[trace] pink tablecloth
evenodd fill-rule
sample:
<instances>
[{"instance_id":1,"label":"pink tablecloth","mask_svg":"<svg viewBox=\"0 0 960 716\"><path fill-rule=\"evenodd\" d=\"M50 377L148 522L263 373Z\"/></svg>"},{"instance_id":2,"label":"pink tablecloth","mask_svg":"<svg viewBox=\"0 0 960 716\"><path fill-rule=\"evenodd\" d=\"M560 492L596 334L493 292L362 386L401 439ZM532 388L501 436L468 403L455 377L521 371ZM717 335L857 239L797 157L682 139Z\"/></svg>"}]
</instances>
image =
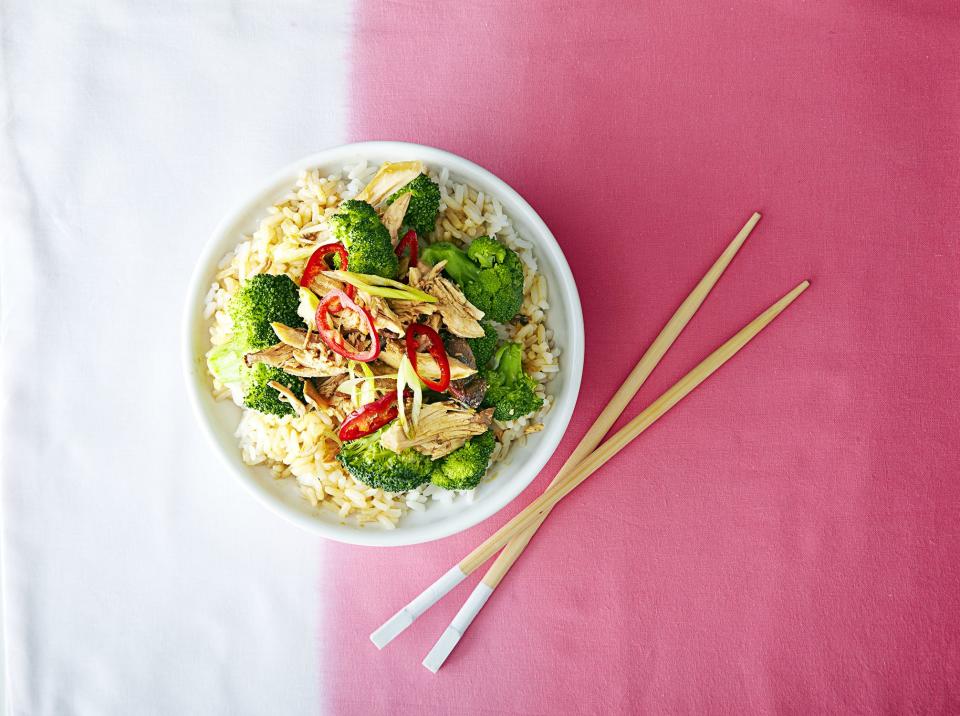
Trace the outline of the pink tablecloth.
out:
<instances>
[{"instance_id":1,"label":"pink tablecloth","mask_svg":"<svg viewBox=\"0 0 960 716\"><path fill-rule=\"evenodd\" d=\"M677 712L957 712L960 708L960 274L960 64L960 13L955 3L735 2L719 4L678 2L579 4L484 2L441 5L361 3L356 12L353 139L402 138L440 146L477 160L514 185L550 224L575 271L588 329L584 386L568 437L548 470L506 513L456 538L398 552L334 546L326 583L337 602L326 619L325 699L340 713ZM365 640L369 631L539 492L675 307L754 208L766 217L712 297L642 392L634 411L802 277L814 286L771 330L559 507L437 677L417 665L473 585L464 585L381 654Z\"/></svg>"}]
</instances>

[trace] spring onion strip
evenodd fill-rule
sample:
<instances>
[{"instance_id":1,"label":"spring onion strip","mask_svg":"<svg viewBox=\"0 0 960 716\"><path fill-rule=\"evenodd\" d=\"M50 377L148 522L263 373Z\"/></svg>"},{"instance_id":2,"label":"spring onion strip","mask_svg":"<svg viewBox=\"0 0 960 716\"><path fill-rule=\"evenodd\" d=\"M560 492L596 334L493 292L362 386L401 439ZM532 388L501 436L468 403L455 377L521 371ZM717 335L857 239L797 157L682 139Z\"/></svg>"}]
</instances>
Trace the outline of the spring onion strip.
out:
<instances>
[{"instance_id":1,"label":"spring onion strip","mask_svg":"<svg viewBox=\"0 0 960 716\"><path fill-rule=\"evenodd\" d=\"M360 363L360 368L364 375L363 381L360 386L360 403L363 405L372 402L376 399L376 392L375 377L371 369L367 363Z\"/></svg>"},{"instance_id":2,"label":"spring onion strip","mask_svg":"<svg viewBox=\"0 0 960 716\"><path fill-rule=\"evenodd\" d=\"M357 388L356 367L356 361L348 360L348 372L350 376L350 380L348 381L350 384L349 392L351 403L355 408L359 408L361 406L359 393Z\"/></svg>"},{"instance_id":3,"label":"spring onion strip","mask_svg":"<svg viewBox=\"0 0 960 716\"><path fill-rule=\"evenodd\" d=\"M305 322L309 328L316 328L315 318L318 305L319 305L319 299L310 289L303 287L299 287L299 296L300 302L298 308L298 314Z\"/></svg>"},{"instance_id":4,"label":"spring onion strip","mask_svg":"<svg viewBox=\"0 0 960 716\"><path fill-rule=\"evenodd\" d=\"M372 296L430 303L436 303L438 299L423 291L391 279L369 274L363 274L337 270L338 271L326 271L322 273L331 278L354 286L359 290Z\"/></svg>"},{"instance_id":5,"label":"spring onion strip","mask_svg":"<svg viewBox=\"0 0 960 716\"><path fill-rule=\"evenodd\" d=\"M423 386L408 358L405 354L401 359L397 377L397 396L403 396L405 389L409 388L412 393L411 415L409 426L406 417L405 402L402 398L398 400L398 416L401 424L407 436L412 438L419 420L423 401Z\"/></svg>"}]
</instances>

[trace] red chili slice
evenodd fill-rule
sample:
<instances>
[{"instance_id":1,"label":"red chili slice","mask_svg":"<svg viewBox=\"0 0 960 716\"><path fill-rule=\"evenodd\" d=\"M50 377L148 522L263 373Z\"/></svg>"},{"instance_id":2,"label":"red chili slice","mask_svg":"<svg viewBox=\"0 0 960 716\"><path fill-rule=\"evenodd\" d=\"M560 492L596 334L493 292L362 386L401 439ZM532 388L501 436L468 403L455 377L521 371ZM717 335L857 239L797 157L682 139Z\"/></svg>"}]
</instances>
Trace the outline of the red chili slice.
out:
<instances>
[{"instance_id":1,"label":"red chili slice","mask_svg":"<svg viewBox=\"0 0 960 716\"><path fill-rule=\"evenodd\" d=\"M443 392L450 386L451 372L449 361L442 340L437 332L432 328L424 324L414 323L406 328L405 341L407 356L414 370L425 385L438 392ZM428 352L436 360L440 373L440 381L434 381L423 376L418 369L418 339L421 335L426 337L429 343Z\"/></svg>"},{"instance_id":2,"label":"red chili slice","mask_svg":"<svg viewBox=\"0 0 960 716\"><path fill-rule=\"evenodd\" d=\"M333 243L319 247L310 257L304 269L300 282L300 286L308 288L319 273L330 268L325 261L326 257L335 254L340 258L340 270L347 271L348 261L348 252L342 243ZM347 284L344 291L349 298L353 298L356 290L354 286Z\"/></svg>"},{"instance_id":3,"label":"red chili slice","mask_svg":"<svg viewBox=\"0 0 960 716\"><path fill-rule=\"evenodd\" d=\"M398 258L401 258L405 249L409 249L409 265L415 267L418 263L418 246L417 235L415 231L411 229L401 238L396 247L395 252Z\"/></svg>"},{"instance_id":4,"label":"red chili slice","mask_svg":"<svg viewBox=\"0 0 960 716\"><path fill-rule=\"evenodd\" d=\"M339 439L344 442L359 439L376 431L398 416L397 391L393 391L372 402L367 404L350 413L345 419L338 431Z\"/></svg>"},{"instance_id":5,"label":"red chili slice","mask_svg":"<svg viewBox=\"0 0 960 716\"><path fill-rule=\"evenodd\" d=\"M334 288L322 298L318 306L316 316L317 329L323 342L333 351L351 360L362 362L370 362L376 359L380 352L380 343L379 336L374 325L373 317L366 309L359 306L343 291ZM333 327L329 319L331 313L338 313L344 310L352 310L362 317L365 324L370 341L370 347L364 351L354 352L349 348L340 332Z\"/></svg>"}]
</instances>

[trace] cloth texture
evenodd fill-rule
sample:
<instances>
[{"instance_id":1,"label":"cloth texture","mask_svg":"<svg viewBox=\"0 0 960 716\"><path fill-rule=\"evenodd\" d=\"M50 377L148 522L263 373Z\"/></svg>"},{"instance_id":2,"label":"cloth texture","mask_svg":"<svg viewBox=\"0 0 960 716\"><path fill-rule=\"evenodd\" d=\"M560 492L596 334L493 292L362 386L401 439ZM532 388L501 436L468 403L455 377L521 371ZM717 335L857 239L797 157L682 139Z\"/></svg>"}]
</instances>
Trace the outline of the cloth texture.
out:
<instances>
[{"instance_id":1,"label":"cloth texture","mask_svg":"<svg viewBox=\"0 0 960 716\"><path fill-rule=\"evenodd\" d=\"M0 6L0 410L4 629L8 711L13 714L956 713L960 710L960 68L960 7L954 2L527 2L335 2L65 3L9 0ZM325 146L366 139L401 139L441 147L478 162L518 189L552 228L573 270L583 304L587 340L583 388L566 438L540 478L503 512L459 536L395 551L326 543L286 524L240 490L208 447L188 408L178 358L184 290L203 241L223 214L278 167ZM765 216L711 296L624 415L632 416L773 301L806 277L812 288L746 349L558 506L437 675L419 664L480 577L468 579L381 653L366 638L372 630L540 493L668 318L754 209Z\"/></svg>"},{"instance_id":2,"label":"cloth texture","mask_svg":"<svg viewBox=\"0 0 960 716\"><path fill-rule=\"evenodd\" d=\"M316 673L323 655L317 604L322 553L320 541L274 517L245 493L211 450L190 409L180 367L180 330L186 286L201 248L221 216L279 167L317 148L346 141L346 56L351 34L349 7L286 2L282 9L259 3L29 2L3 3L0 153L2 356L3 577L8 709L13 714L208 714L317 713L323 692ZM308 91L302 78L323 68L322 90Z\"/></svg>"}]
</instances>

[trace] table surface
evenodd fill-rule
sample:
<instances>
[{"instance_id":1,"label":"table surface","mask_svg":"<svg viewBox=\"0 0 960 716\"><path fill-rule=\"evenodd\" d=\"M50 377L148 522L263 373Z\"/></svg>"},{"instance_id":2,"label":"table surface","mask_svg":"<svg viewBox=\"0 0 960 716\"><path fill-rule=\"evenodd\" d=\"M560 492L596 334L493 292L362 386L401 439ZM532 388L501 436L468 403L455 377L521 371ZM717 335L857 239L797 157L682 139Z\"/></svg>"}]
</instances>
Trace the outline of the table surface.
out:
<instances>
[{"instance_id":1,"label":"table surface","mask_svg":"<svg viewBox=\"0 0 960 716\"><path fill-rule=\"evenodd\" d=\"M64 3L15 0L0 5L0 286L3 586L7 710L13 714L288 713L941 712L960 711L960 168L960 7L950 2L531 3L328 2ZM279 166L325 146L361 139L407 139L455 151L494 171L525 196L553 230L571 265L583 300L587 342L583 390L567 437L544 474L504 513L457 537L398 551L329 544L284 524L237 487L205 444L188 408L179 371L179 324L186 281L204 239L226 209ZM402 603L540 492L654 335L753 209L765 217L726 276L627 412L634 413L762 308L805 277L813 286L777 323L557 509L438 675L418 664L473 585L469 580L382 653L366 636Z\"/></svg>"}]
</instances>

